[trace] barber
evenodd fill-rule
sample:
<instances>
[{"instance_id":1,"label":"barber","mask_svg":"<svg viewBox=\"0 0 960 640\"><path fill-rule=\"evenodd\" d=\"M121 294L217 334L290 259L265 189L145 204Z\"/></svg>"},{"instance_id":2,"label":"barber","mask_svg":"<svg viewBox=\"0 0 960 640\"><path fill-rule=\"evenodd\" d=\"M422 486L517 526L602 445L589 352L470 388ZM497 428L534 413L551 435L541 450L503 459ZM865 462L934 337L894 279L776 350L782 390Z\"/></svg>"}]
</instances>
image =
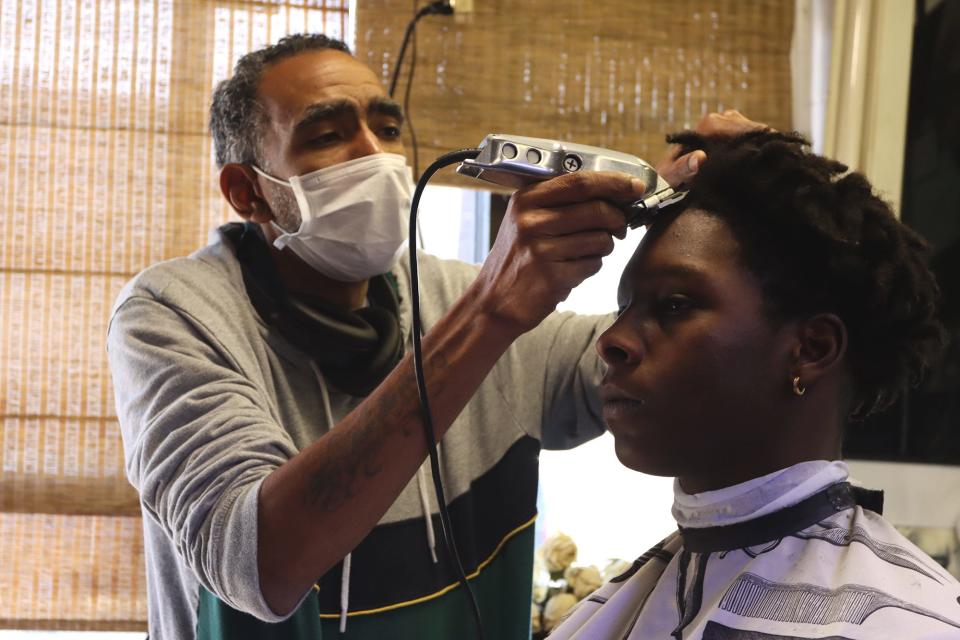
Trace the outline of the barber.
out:
<instances>
[{"instance_id":1,"label":"barber","mask_svg":"<svg viewBox=\"0 0 960 640\"><path fill-rule=\"evenodd\" d=\"M410 354L409 274L403 252L411 186L400 139L403 113L385 94L376 74L351 56L344 43L317 35L292 36L246 56L214 94L211 121L223 196L245 222L221 226L214 242L193 255L150 267L126 286L115 306L107 343L129 479L139 492L144 518L150 637L156 640L191 638L313 638L340 633L359 638L462 638L473 623L444 554L435 550L436 504L432 496L419 401ZM623 174L584 172L525 187L515 192L489 257L482 268L421 256L424 367L453 521L467 573L472 575L489 637L525 637L528 631L538 449L572 447L603 432L596 392L600 371L593 343L611 318L552 313L572 288L594 273L626 230L623 215L612 203L636 200L645 186ZM704 156L700 151L658 167L673 185L685 181ZM701 128L743 127L738 115L707 118Z\"/></svg>"}]
</instances>

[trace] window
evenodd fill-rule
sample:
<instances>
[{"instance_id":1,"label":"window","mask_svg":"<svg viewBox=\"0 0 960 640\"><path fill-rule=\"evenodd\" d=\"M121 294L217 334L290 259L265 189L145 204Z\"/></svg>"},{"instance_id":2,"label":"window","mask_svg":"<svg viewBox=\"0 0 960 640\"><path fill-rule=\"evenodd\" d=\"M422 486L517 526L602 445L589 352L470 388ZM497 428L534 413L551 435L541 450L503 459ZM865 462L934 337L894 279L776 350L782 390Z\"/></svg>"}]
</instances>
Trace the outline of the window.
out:
<instances>
[{"instance_id":1,"label":"window","mask_svg":"<svg viewBox=\"0 0 960 640\"><path fill-rule=\"evenodd\" d=\"M290 32L321 28L334 37L350 37L348 0L197 2L167 0L0 0L0 271L0 627L139 630L145 629L146 601L139 508L136 495L126 481L104 345L109 308L125 282L144 267L161 260L186 254L204 244L209 230L229 216L218 190L206 122L211 90L243 53Z\"/></svg>"}]
</instances>

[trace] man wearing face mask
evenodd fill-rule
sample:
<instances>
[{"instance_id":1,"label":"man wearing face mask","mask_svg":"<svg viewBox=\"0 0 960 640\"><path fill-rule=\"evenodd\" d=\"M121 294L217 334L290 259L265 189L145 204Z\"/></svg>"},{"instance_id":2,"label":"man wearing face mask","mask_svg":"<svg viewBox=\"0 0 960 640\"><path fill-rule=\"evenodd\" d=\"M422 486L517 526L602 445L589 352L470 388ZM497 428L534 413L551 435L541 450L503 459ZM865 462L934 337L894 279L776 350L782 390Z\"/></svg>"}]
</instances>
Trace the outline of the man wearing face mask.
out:
<instances>
[{"instance_id":1,"label":"man wearing face mask","mask_svg":"<svg viewBox=\"0 0 960 640\"><path fill-rule=\"evenodd\" d=\"M239 60L233 77L215 91L210 115L223 195L246 222L221 226L212 243L189 257L154 265L128 284L116 303L107 341L129 478L140 494L144 520L151 639L194 638L319 638L324 634L363 638L456 638L473 634L469 605L433 535L438 525L411 357L408 261L403 254L412 184L400 141L401 109L386 96L375 73L353 58L342 42L316 35L291 37ZM551 313L573 287L594 272L626 227L613 202L635 199L644 186L618 174L581 174L533 185L514 194L493 249L482 268L421 256L425 371L455 534L483 614L487 638L519 638L528 636L538 448L570 448L603 432L598 401L599 362L592 344L611 318ZM700 151L660 167L666 178L681 183L704 156Z\"/></svg>"}]
</instances>

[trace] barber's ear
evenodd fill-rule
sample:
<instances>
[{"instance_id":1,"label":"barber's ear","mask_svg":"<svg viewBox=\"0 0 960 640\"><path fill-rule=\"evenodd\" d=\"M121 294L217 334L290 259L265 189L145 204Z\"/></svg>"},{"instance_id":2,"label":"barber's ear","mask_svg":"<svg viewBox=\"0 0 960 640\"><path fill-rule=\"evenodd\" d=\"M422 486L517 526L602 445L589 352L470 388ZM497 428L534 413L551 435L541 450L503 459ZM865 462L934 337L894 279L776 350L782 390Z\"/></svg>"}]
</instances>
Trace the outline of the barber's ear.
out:
<instances>
[{"instance_id":1,"label":"barber's ear","mask_svg":"<svg viewBox=\"0 0 960 640\"><path fill-rule=\"evenodd\" d=\"M797 325L796 342L791 352L794 368L792 375L800 376L803 386L810 386L842 366L847 346L847 330L843 321L833 313L820 313L801 321Z\"/></svg>"},{"instance_id":2,"label":"barber's ear","mask_svg":"<svg viewBox=\"0 0 960 640\"><path fill-rule=\"evenodd\" d=\"M257 179L257 174L246 164L230 163L223 166L220 172L220 184L221 192L235 211L245 220L260 224L265 224L275 219L274 215L263 195Z\"/></svg>"}]
</instances>

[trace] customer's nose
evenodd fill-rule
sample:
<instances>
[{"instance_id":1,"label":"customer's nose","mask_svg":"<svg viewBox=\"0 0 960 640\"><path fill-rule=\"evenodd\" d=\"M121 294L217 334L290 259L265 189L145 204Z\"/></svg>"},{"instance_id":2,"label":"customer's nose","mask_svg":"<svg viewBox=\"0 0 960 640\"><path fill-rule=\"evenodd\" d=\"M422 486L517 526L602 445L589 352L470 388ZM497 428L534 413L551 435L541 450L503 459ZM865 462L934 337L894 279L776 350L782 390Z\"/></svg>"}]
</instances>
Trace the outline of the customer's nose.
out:
<instances>
[{"instance_id":1,"label":"customer's nose","mask_svg":"<svg viewBox=\"0 0 960 640\"><path fill-rule=\"evenodd\" d=\"M638 364L643 358L643 347L639 336L631 335L622 322L622 317L601 334L597 341L596 346L599 355L604 362L611 366Z\"/></svg>"}]
</instances>

